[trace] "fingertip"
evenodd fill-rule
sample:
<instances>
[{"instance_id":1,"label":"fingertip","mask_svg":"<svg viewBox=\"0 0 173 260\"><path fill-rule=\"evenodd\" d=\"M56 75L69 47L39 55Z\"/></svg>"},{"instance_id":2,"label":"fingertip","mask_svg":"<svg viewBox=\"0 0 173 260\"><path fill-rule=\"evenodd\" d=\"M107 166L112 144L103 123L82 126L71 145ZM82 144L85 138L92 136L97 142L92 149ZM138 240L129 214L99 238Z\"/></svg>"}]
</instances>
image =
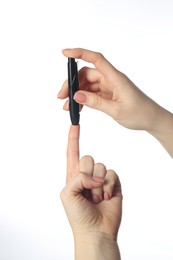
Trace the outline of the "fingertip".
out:
<instances>
[{"instance_id":1,"label":"fingertip","mask_svg":"<svg viewBox=\"0 0 173 260\"><path fill-rule=\"evenodd\" d=\"M101 200L99 196L95 194L93 194L92 197L93 202L96 204L99 204L97 203L101 202Z\"/></svg>"},{"instance_id":2,"label":"fingertip","mask_svg":"<svg viewBox=\"0 0 173 260\"><path fill-rule=\"evenodd\" d=\"M67 111L69 110L69 101L68 100L64 103L63 108L66 112Z\"/></svg>"},{"instance_id":3,"label":"fingertip","mask_svg":"<svg viewBox=\"0 0 173 260\"><path fill-rule=\"evenodd\" d=\"M84 103L82 104L86 103L87 99L87 96L82 92L78 92L80 91L76 92L74 96L74 100L79 103Z\"/></svg>"},{"instance_id":4,"label":"fingertip","mask_svg":"<svg viewBox=\"0 0 173 260\"><path fill-rule=\"evenodd\" d=\"M62 52L66 57L66 55L68 52L69 51L73 49L69 48L64 48L63 50L62 48Z\"/></svg>"},{"instance_id":5,"label":"fingertip","mask_svg":"<svg viewBox=\"0 0 173 260\"><path fill-rule=\"evenodd\" d=\"M104 194L104 200L110 200L111 196L108 192L105 191Z\"/></svg>"},{"instance_id":6,"label":"fingertip","mask_svg":"<svg viewBox=\"0 0 173 260\"><path fill-rule=\"evenodd\" d=\"M71 125L70 127L69 134L69 138L73 138L74 139L79 138L80 132L80 124L76 125Z\"/></svg>"}]
</instances>

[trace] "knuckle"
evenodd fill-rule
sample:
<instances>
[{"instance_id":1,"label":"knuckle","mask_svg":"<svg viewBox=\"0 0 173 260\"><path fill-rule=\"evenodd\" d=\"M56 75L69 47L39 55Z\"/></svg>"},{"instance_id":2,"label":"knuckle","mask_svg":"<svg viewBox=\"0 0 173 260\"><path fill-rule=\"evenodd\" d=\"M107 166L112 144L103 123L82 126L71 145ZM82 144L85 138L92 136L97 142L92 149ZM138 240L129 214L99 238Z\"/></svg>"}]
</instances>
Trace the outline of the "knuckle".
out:
<instances>
[{"instance_id":1,"label":"knuckle","mask_svg":"<svg viewBox=\"0 0 173 260\"><path fill-rule=\"evenodd\" d=\"M98 52L94 52L93 55L93 62L97 68L97 65L99 65L100 61L101 63L103 59L105 59L102 53Z\"/></svg>"},{"instance_id":2,"label":"knuckle","mask_svg":"<svg viewBox=\"0 0 173 260\"><path fill-rule=\"evenodd\" d=\"M104 58L103 54L99 52L96 52L97 61L98 60L100 60Z\"/></svg>"},{"instance_id":3,"label":"knuckle","mask_svg":"<svg viewBox=\"0 0 173 260\"><path fill-rule=\"evenodd\" d=\"M91 99L91 105L90 103L91 107L96 108L96 109L101 107L102 105L102 99L100 98L101 97L95 94L93 97L92 101Z\"/></svg>"}]
</instances>

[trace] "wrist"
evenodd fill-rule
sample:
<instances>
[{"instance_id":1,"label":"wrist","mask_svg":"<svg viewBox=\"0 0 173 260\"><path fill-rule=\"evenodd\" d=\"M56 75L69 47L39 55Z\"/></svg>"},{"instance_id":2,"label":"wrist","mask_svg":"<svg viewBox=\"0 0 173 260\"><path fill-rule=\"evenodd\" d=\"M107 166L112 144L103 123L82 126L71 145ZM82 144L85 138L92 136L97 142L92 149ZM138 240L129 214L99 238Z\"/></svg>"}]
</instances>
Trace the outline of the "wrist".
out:
<instances>
[{"instance_id":1,"label":"wrist","mask_svg":"<svg viewBox=\"0 0 173 260\"><path fill-rule=\"evenodd\" d=\"M154 117L153 118L152 127L146 131L149 133L158 140L161 144L173 158L173 114L171 113L167 110L159 106L159 107L155 113Z\"/></svg>"},{"instance_id":2,"label":"wrist","mask_svg":"<svg viewBox=\"0 0 173 260\"><path fill-rule=\"evenodd\" d=\"M96 259L103 260L107 259L112 260L120 260L120 254L118 244L116 240L112 237L106 234L99 232L89 232L91 233L79 234L79 233L74 235L75 247L75 260L89 260L87 259L94 260Z\"/></svg>"}]
</instances>

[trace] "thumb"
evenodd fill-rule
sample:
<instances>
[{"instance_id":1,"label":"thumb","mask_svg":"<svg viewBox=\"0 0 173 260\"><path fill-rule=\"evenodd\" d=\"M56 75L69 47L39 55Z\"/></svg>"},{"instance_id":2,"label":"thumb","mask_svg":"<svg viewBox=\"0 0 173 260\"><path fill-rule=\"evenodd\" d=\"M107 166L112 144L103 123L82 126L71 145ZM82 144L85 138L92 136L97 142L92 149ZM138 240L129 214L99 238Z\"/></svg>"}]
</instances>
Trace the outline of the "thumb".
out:
<instances>
[{"instance_id":1,"label":"thumb","mask_svg":"<svg viewBox=\"0 0 173 260\"><path fill-rule=\"evenodd\" d=\"M111 116L113 116L113 111L114 106L113 105L115 102L111 100L105 99L99 95L97 94L86 91L79 91L75 93L74 98L75 101L83 105L85 105L91 108L99 110Z\"/></svg>"},{"instance_id":2,"label":"thumb","mask_svg":"<svg viewBox=\"0 0 173 260\"><path fill-rule=\"evenodd\" d=\"M75 176L74 176L72 180L68 183L67 184L65 188L63 190L61 194L61 198L62 196L65 200L65 197L73 196L77 196L82 193L85 189L90 189L97 188L103 185L105 180L104 179L104 178L96 176L91 176L82 172L80 172Z\"/></svg>"}]
</instances>

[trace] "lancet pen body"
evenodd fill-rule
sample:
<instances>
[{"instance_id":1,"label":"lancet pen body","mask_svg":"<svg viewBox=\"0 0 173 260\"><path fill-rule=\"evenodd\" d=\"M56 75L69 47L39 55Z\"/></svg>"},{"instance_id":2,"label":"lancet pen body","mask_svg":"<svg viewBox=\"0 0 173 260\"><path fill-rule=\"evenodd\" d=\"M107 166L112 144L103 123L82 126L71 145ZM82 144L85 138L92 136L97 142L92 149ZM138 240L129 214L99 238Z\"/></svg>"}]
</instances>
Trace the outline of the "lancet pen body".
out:
<instances>
[{"instance_id":1,"label":"lancet pen body","mask_svg":"<svg viewBox=\"0 0 173 260\"><path fill-rule=\"evenodd\" d=\"M79 112L80 108L78 103L73 99L75 93L79 90L79 86L78 73L77 64L74 58L68 58L68 83L69 101L69 107L70 117L72 125L78 125L79 123L80 116Z\"/></svg>"}]
</instances>

